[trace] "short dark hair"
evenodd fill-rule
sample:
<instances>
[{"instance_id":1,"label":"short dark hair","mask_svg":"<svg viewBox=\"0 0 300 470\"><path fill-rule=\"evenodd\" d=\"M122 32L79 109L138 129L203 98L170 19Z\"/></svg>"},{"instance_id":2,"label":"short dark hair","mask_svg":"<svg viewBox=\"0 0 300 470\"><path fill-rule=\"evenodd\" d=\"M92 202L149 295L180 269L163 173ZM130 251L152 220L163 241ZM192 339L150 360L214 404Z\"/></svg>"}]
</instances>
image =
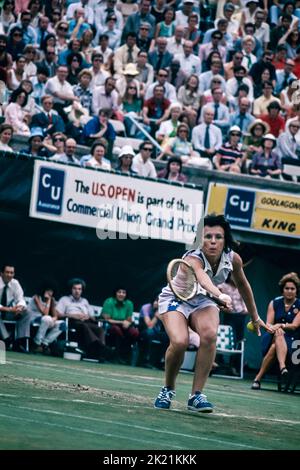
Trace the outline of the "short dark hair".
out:
<instances>
[{"instance_id":1,"label":"short dark hair","mask_svg":"<svg viewBox=\"0 0 300 470\"><path fill-rule=\"evenodd\" d=\"M280 291L283 292L284 287L287 282L291 282L294 283L295 286L297 291L297 296L299 293L300 285L300 281L298 276L297 273L293 272L291 272L286 274L280 279L279 283Z\"/></svg>"},{"instance_id":2,"label":"short dark hair","mask_svg":"<svg viewBox=\"0 0 300 470\"><path fill-rule=\"evenodd\" d=\"M269 112L272 108L273 109L281 110L281 108L280 104L276 101L272 101L267 107L267 109Z\"/></svg>"},{"instance_id":3,"label":"short dark hair","mask_svg":"<svg viewBox=\"0 0 300 470\"><path fill-rule=\"evenodd\" d=\"M82 289L84 290L86 289L86 285L85 281L81 278L73 278L68 281L68 286L71 290L73 286L78 284L82 285Z\"/></svg>"},{"instance_id":4,"label":"short dark hair","mask_svg":"<svg viewBox=\"0 0 300 470\"><path fill-rule=\"evenodd\" d=\"M204 221L204 227L207 226L212 227L216 226L220 226L223 228L224 232L225 242L224 247L224 251L227 253L233 249L237 247L237 242L234 240L229 222L226 219L222 213L218 215L214 213L205 216Z\"/></svg>"}]
</instances>

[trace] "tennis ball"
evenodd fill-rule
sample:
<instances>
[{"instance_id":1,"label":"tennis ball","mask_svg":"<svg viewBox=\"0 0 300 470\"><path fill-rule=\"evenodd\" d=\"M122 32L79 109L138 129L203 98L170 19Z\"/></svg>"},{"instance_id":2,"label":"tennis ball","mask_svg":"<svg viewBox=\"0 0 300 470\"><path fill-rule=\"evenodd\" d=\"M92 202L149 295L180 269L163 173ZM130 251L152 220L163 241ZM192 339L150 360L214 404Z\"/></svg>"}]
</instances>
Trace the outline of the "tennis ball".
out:
<instances>
[{"instance_id":1,"label":"tennis ball","mask_svg":"<svg viewBox=\"0 0 300 470\"><path fill-rule=\"evenodd\" d=\"M253 333L257 331L256 330L252 321L249 321L247 324L247 329L251 332Z\"/></svg>"}]
</instances>

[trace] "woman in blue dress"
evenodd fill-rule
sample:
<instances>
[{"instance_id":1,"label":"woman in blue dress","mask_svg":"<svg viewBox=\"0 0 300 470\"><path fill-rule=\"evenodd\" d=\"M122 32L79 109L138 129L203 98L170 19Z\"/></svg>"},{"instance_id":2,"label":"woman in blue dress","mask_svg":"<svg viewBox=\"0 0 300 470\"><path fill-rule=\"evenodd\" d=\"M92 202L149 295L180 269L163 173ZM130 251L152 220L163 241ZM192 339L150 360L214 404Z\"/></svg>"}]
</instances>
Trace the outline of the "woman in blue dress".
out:
<instances>
[{"instance_id":1,"label":"woman in blue dress","mask_svg":"<svg viewBox=\"0 0 300 470\"><path fill-rule=\"evenodd\" d=\"M273 363L277 360L279 365L282 380L287 377L288 371L286 367L286 358L292 354L292 349L294 340L300 337L300 299L298 298L300 285L300 279L296 273L292 272L285 275L280 279L279 284L282 295L271 301L268 307L267 314L267 324L273 329L273 333L264 333L262 340L262 353L264 357L259 371L251 387L257 390L261 388L261 379Z\"/></svg>"}]
</instances>

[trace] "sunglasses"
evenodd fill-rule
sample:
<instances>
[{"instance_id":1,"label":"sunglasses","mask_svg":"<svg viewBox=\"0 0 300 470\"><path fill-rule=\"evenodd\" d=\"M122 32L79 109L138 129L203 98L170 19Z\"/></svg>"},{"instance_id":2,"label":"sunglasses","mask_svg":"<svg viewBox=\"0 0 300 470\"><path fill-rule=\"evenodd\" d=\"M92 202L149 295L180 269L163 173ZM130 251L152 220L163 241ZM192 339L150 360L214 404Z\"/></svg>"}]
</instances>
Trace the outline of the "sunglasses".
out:
<instances>
[{"instance_id":1,"label":"sunglasses","mask_svg":"<svg viewBox=\"0 0 300 470\"><path fill-rule=\"evenodd\" d=\"M147 151L152 152L153 148L143 148L144 151Z\"/></svg>"},{"instance_id":2,"label":"sunglasses","mask_svg":"<svg viewBox=\"0 0 300 470\"><path fill-rule=\"evenodd\" d=\"M241 136L241 134L236 132L232 132L231 135L234 136Z\"/></svg>"},{"instance_id":3,"label":"sunglasses","mask_svg":"<svg viewBox=\"0 0 300 470\"><path fill-rule=\"evenodd\" d=\"M167 78L169 76L166 74L158 74L159 77L163 77Z\"/></svg>"},{"instance_id":4,"label":"sunglasses","mask_svg":"<svg viewBox=\"0 0 300 470\"><path fill-rule=\"evenodd\" d=\"M57 137L53 139L54 142L59 141L65 142L65 139L61 137Z\"/></svg>"},{"instance_id":5,"label":"sunglasses","mask_svg":"<svg viewBox=\"0 0 300 470\"><path fill-rule=\"evenodd\" d=\"M64 31L68 31L68 28L66 27L59 27L59 30Z\"/></svg>"},{"instance_id":6,"label":"sunglasses","mask_svg":"<svg viewBox=\"0 0 300 470\"><path fill-rule=\"evenodd\" d=\"M14 33L13 36L22 36L22 33Z\"/></svg>"},{"instance_id":7,"label":"sunglasses","mask_svg":"<svg viewBox=\"0 0 300 470\"><path fill-rule=\"evenodd\" d=\"M131 86L127 88L130 89L137 90L137 88L133 86Z\"/></svg>"},{"instance_id":8,"label":"sunglasses","mask_svg":"<svg viewBox=\"0 0 300 470\"><path fill-rule=\"evenodd\" d=\"M187 133L189 132L185 129L179 129L179 131L177 132L183 133Z\"/></svg>"}]
</instances>

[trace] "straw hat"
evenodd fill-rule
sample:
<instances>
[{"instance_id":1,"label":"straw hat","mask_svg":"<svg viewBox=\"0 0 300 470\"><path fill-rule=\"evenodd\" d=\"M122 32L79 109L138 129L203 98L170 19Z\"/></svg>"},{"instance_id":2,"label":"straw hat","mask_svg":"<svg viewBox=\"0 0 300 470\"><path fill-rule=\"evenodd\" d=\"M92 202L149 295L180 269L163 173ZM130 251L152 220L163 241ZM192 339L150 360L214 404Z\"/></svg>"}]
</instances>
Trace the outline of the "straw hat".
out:
<instances>
[{"instance_id":1,"label":"straw hat","mask_svg":"<svg viewBox=\"0 0 300 470\"><path fill-rule=\"evenodd\" d=\"M270 128L268 124L262 120L258 118L259 119L256 119L249 125L248 130L249 133L253 134L253 131L257 124L262 126L264 130L264 134L268 132L269 132Z\"/></svg>"},{"instance_id":2,"label":"straw hat","mask_svg":"<svg viewBox=\"0 0 300 470\"><path fill-rule=\"evenodd\" d=\"M122 72L123 75L129 75L134 76L139 74L139 72L136 67L136 65L132 63L128 63L125 67L125 68Z\"/></svg>"}]
</instances>

